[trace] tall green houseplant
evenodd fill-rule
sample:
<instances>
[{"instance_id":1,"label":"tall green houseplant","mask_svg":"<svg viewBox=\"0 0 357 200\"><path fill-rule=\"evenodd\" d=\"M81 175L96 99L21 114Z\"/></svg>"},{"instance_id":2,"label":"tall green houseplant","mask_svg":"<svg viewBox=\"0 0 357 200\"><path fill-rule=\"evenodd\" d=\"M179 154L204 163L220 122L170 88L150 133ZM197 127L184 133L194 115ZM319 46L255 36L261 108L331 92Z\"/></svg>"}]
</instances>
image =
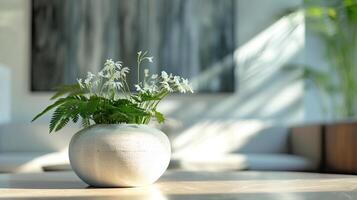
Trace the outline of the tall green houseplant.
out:
<instances>
[{"instance_id":1,"label":"tall green houseplant","mask_svg":"<svg viewBox=\"0 0 357 200\"><path fill-rule=\"evenodd\" d=\"M305 67L304 77L309 80L322 92L330 97L332 104L333 117L338 118L351 118L357 116L357 60L356 56L357 52L357 0L305 0L305 12L307 29L310 30L320 38L324 45L326 60L328 62L327 69L317 69L313 67Z\"/></svg>"}]
</instances>

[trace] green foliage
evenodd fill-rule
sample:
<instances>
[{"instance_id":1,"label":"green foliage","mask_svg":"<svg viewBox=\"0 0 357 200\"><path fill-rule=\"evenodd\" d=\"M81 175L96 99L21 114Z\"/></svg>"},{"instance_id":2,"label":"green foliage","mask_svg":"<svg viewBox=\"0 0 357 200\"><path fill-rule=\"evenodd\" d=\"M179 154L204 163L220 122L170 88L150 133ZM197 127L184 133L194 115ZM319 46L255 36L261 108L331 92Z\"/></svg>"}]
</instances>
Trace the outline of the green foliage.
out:
<instances>
[{"instance_id":1,"label":"green foliage","mask_svg":"<svg viewBox=\"0 0 357 200\"><path fill-rule=\"evenodd\" d=\"M305 4L304 9L306 21L306 28L316 35L324 44L326 59L329 63L325 68L321 67L304 66L304 72L302 76L315 86L321 94L328 96L331 102L325 102L325 111L328 105L332 106L332 116L336 118L357 117L357 80L355 77L357 74L357 60L354 58L357 51L357 0L305 0Z\"/></svg>"},{"instance_id":2,"label":"green foliage","mask_svg":"<svg viewBox=\"0 0 357 200\"><path fill-rule=\"evenodd\" d=\"M157 119L159 123L161 123L165 121L164 115L161 113L157 111L155 111L155 116Z\"/></svg>"},{"instance_id":3,"label":"green foliage","mask_svg":"<svg viewBox=\"0 0 357 200\"><path fill-rule=\"evenodd\" d=\"M104 124L135 123L139 124L144 123L148 123L152 117L155 117L159 123L164 122L164 116L160 113L156 111L152 114L148 111L141 108L137 102L132 102L126 99L112 100L97 96L90 96L89 98L83 95L72 95L72 94L64 98L60 98L38 115L34 117L33 121L37 119L49 111L55 109L50 122L50 132L59 130L65 126L69 121L73 121L75 124L81 117L83 127L87 127L93 124ZM143 96L144 101L152 101ZM136 98L140 98L140 96L136 96ZM156 97L151 99L157 99Z\"/></svg>"}]
</instances>

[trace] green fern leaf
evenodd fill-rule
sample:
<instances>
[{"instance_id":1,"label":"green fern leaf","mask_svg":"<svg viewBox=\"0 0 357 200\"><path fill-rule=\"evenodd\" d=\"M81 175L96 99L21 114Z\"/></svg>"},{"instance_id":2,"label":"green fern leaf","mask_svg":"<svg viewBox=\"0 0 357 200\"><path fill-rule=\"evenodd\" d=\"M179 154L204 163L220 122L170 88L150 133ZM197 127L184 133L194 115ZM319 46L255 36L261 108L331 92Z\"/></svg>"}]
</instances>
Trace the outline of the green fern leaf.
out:
<instances>
[{"instance_id":1,"label":"green fern leaf","mask_svg":"<svg viewBox=\"0 0 357 200\"><path fill-rule=\"evenodd\" d=\"M127 114L119 112L117 112L109 116L109 119L115 121L117 123L124 123L129 121L129 116Z\"/></svg>"},{"instance_id":2,"label":"green fern leaf","mask_svg":"<svg viewBox=\"0 0 357 200\"><path fill-rule=\"evenodd\" d=\"M72 96L80 94L84 94L88 92L84 90L78 85L80 84L73 84L71 85L66 85L60 86L56 88L57 92L51 97L51 100L55 99L62 96L66 94L70 94L67 96Z\"/></svg>"},{"instance_id":3,"label":"green fern leaf","mask_svg":"<svg viewBox=\"0 0 357 200\"><path fill-rule=\"evenodd\" d=\"M54 112L51 119L50 124L50 133L54 130L55 130L57 125L61 120L65 114L63 109L62 107L58 107Z\"/></svg>"},{"instance_id":4,"label":"green fern leaf","mask_svg":"<svg viewBox=\"0 0 357 200\"><path fill-rule=\"evenodd\" d=\"M159 123L163 123L165 120L165 118L163 114L157 111L155 111L155 116L156 118Z\"/></svg>"},{"instance_id":5,"label":"green fern leaf","mask_svg":"<svg viewBox=\"0 0 357 200\"><path fill-rule=\"evenodd\" d=\"M66 98L62 98L56 101L56 102L45 108L42 112L35 116L32 120L32 122L34 121L49 111L65 102L68 99Z\"/></svg>"},{"instance_id":6,"label":"green fern leaf","mask_svg":"<svg viewBox=\"0 0 357 200\"><path fill-rule=\"evenodd\" d=\"M72 119L73 123L77 123L79 119L79 114L75 113L77 114L72 115Z\"/></svg>"},{"instance_id":7,"label":"green fern leaf","mask_svg":"<svg viewBox=\"0 0 357 200\"><path fill-rule=\"evenodd\" d=\"M69 117L62 117L61 119L56 126L55 131L56 132L63 128L66 124L67 125L70 119Z\"/></svg>"}]
</instances>

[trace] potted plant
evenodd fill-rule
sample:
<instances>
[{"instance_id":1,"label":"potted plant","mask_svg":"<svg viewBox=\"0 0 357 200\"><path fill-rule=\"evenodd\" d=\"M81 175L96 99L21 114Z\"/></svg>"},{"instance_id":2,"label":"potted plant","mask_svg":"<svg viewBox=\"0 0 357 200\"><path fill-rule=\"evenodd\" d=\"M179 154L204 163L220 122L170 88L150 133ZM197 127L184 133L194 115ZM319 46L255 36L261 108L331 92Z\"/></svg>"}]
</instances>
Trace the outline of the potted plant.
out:
<instances>
[{"instance_id":1,"label":"potted plant","mask_svg":"<svg viewBox=\"0 0 357 200\"><path fill-rule=\"evenodd\" d=\"M135 93L131 91L126 78L130 68L124 67L122 62L106 61L102 70L96 74L89 72L85 80L79 79L77 84L68 86L62 86L52 98L57 100L33 118L33 121L54 108L49 127L50 132L58 131L71 121L75 123L81 120L83 128L72 137L69 147L69 156L72 169L83 181L92 186L101 187L127 187L147 185L156 181L164 172L169 164L171 152L170 144L166 135L159 130L147 125L154 118L160 123L164 122L164 115L157 110L158 103L170 93L175 92L193 92L189 84L188 80L162 71L160 75L156 74L150 75L148 69L144 69L144 75L140 75L140 65L145 61L152 62L154 58L147 56L147 52L139 51L137 55L138 80Z\"/></svg>"},{"instance_id":2,"label":"potted plant","mask_svg":"<svg viewBox=\"0 0 357 200\"><path fill-rule=\"evenodd\" d=\"M304 0L304 12L307 34L307 38L316 40L321 43L321 49L324 56L324 62L317 62L314 60L313 64L309 64L302 65L298 64L287 67L289 71L303 68L300 78L307 80L305 86L312 87L311 90L316 92L320 98L319 103L323 112L323 119L328 120L345 120L352 119L357 117L357 108L356 104L357 96L357 82L355 76L357 73L357 61L355 57L355 53L357 49L357 1L353 0L333 1L335 0ZM289 13L298 11L295 9L289 11ZM312 57L317 57L314 53Z\"/></svg>"}]
</instances>

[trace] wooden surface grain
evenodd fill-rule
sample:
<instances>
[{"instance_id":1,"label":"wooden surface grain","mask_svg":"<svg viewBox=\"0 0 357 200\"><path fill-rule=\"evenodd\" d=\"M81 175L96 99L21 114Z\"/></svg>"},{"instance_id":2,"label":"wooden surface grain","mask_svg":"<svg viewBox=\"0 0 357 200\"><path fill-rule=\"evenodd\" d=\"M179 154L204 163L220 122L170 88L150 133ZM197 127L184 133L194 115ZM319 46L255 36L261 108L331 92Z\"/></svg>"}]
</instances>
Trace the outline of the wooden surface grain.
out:
<instances>
[{"instance_id":1,"label":"wooden surface grain","mask_svg":"<svg viewBox=\"0 0 357 200\"><path fill-rule=\"evenodd\" d=\"M78 200L91 199L110 200L114 199L127 200L170 200L193 199L199 200L222 199L262 199L266 200L277 199L292 200L315 199L333 200L346 199L357 199L357 176L347 175L336 175L290 172L209 172L167 171L161 179L155 184L147 186L135 188L93 188L89 187L78 179L72 172L50 172L34 174L13 174L15 175L4 174L0 175L0 199L73 199Z\"/></svg>"},{"instance_id":2,"label":"wooden surface grain","mask_svg":"<svg viewBox=\"0 0 357 200\"><path fill-rule=\"evenodd\" d=\"M327 172L346 173L350 173L357 174L357 123L340 123L336 124L331 124L326 126L325 141L325 167Z\"/></svg>"}]
</instances>

